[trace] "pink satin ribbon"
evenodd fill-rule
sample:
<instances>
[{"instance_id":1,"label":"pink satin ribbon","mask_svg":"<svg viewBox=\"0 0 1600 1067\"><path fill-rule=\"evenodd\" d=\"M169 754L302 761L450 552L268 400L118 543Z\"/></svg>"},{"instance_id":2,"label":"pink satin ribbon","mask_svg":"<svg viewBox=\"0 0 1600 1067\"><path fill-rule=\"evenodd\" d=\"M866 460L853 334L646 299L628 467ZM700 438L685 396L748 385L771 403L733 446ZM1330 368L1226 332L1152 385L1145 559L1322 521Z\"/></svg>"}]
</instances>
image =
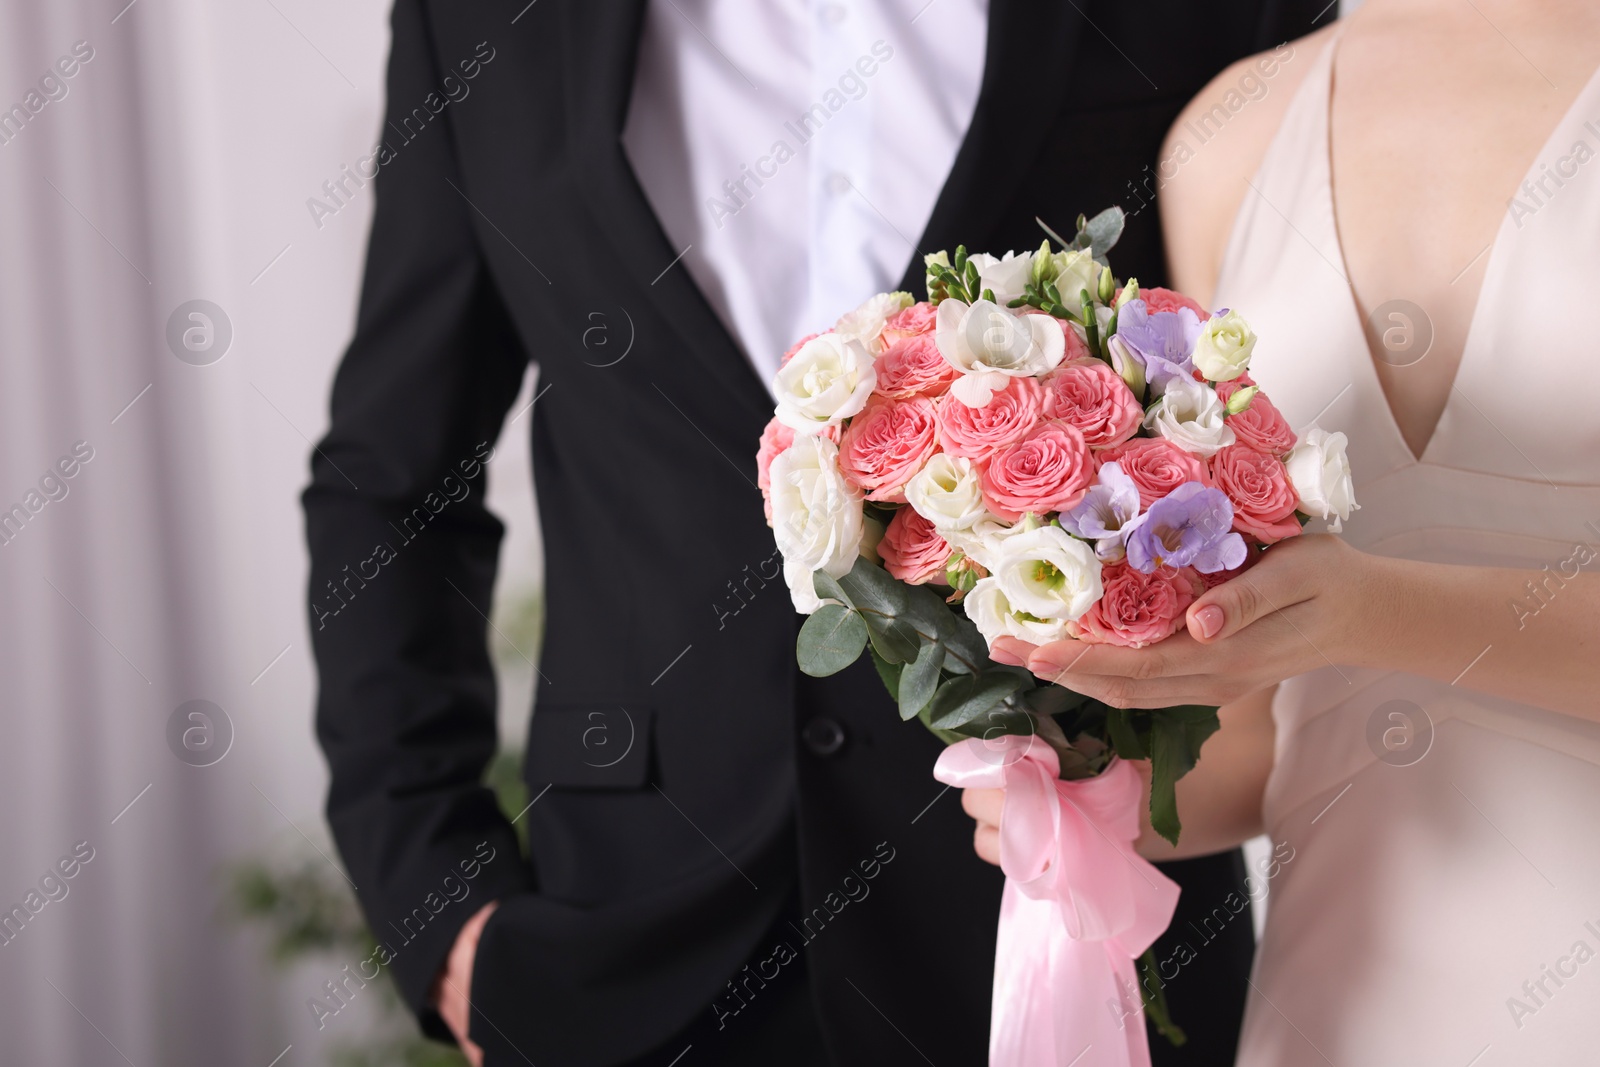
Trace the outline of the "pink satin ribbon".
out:
<instances>
[{"instance_id":1,"label":"pink satin ribbon","mask_svg":"<svg viewBox=\"0 0 1600 1067\"><path fill-rule=\"evenodd\" d=\"M1180 888L1134 851L1143 783L1132 766L1119 760L1093 779L1060 781L1057 753L1036 737L1005 736L989 740L969 739L946 749L933 770L937 780L958 788L1005 788L1006 794L1000 831L1001 867L1007 876L999 919L991 1025L989 1067L1149 1067L1150 1057L1134 962L1171 923Z\"/></svg>"}]
</instances>

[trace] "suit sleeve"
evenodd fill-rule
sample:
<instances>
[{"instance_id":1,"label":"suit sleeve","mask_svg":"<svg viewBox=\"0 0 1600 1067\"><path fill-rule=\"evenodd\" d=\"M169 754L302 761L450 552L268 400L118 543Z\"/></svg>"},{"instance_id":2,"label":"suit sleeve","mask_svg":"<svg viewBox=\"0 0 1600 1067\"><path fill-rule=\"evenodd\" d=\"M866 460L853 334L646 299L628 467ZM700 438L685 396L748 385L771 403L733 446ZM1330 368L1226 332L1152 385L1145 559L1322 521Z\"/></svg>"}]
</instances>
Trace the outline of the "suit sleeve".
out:
<instances>
[{"instance_id":1,"label":"suit sleeve","mask_svg":"<svg viewBox=\"0 0 1600 1067\"><path fill-rule=\"evenodd\" d=\"M439 1017L426 1004L427 992L460 927L482 904L531 887L514 832L481 777L496 748L495 683L485 637L502 526L485 508L486 460L528 364L478 250L456 161L448 107L412 140L400 143L401 118L439 86L421 0L398 0L393 13L385 138L394 147L375 178L376 203L356 332L334 380L329 431L312 456L312 481L303 498L311 559L310 622L320 682L315 726L332 774L326 814L372 931L389 949L401 993L430 1036L449 1037Z\"/></svg>"}]
</instances>

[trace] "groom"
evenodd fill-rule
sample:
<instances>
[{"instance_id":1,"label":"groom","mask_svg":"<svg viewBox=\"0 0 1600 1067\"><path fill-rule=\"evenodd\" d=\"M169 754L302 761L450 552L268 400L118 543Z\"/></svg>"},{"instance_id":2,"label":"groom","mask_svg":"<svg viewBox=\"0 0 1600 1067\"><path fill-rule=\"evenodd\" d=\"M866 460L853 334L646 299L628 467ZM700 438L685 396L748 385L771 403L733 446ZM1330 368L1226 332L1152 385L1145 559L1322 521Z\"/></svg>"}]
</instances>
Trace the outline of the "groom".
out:
<instances>
[{"instance_id":1,"label":"groom","mask_svg":"<svg viewBox=\"0 0 1600 1067\"><path fill-rule=\"evenodd\" d=\"M796 625L757 492L754 452L772 405L764 385L784 347L880 289L921 290L922 254L959 243L996 252L1039 245L1035 215L1069 231L1074 215L1121 202L1132 214L1115 263L1147 285L1163 281L1162 237L1149 199L1159 142L1179 109L1224 63L1308 31L1324 0L1113 3L1090 0L919 0L771 5L691 0L552 0L468 5L396 0L373 229L356 332L333 387L332 418L304 498L312 560L310 619L321 678L317 730L332 771L326 814L387 967L428 1035L456 1040L492 1066L983 1063L1000 877L971 854L971 822L930 776L940 743L899 718L869 665L816 681L794 669ZM484 473L507 418L531 439L546 555L547 629L524 769L532 804L509 820L481 779L496 746L495 689L485 638L502 525L484 508ZM1210 936L1167 986L1172 1013L1192 1039L1182 1051L1154 1042L1157 1064L1231 1064L1252 943L1248 915ZM1170 866L1185 892L1175 926L1211 913L1243 880L1235 854ZM508 412L530 361L541 375L535 406Z\"/></svg>"}]
</instances>

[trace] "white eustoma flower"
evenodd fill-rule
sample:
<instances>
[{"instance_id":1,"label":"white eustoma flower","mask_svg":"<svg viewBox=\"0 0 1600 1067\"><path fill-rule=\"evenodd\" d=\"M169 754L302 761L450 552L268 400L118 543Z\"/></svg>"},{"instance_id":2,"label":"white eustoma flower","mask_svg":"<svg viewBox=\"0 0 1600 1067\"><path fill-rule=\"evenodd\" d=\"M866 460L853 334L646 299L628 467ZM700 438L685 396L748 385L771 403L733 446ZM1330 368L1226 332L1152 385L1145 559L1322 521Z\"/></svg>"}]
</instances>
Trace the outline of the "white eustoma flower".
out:
<instances>
[{"instance_id":1,"label":"white eustoma flower","mask_svg":"<svg viewBox=\"0 0 1600 1067\"><path fill-rule=\"evenodd\" d=\"M1034 267L1034 252L1007 252L1001 259L985 253L972 254L968 260L976 267L979 278L979 294L985 289L992 291L995 301L1003 306L1015 299L1022 297Z\"/></svg>"},{"instance_id":2,"label":"white eustoma flower","mask_svg":"<svg viewBox=\"0 0 1600 1067\"><path fill-rule=\"evenodd\" d=\"M873 357L863 343L829 332L808 340L778 373L773 387L777 399L776 416L780 422L805 435L816 434L860 412L864 407L876 383Z\"/></svg>"},{"instance_id":3,"label":"white eustoma flower","mask_svg":"<svg viewBox=\"0 0 1600 1067\"><path fill-rule=\"evenodd\" d=\"M967 528L941 533L950 545L992 572L998 567L1004 542L1021 533L1037 528L1037 522L1026 519L1016 525L1008 524L991 513L986 511L981 517Z\"/></svg>"},{"instance_id":4,"label":"white eustoma flower","mask_svg":"<svg viewBox=\"0 0 1600 1067\"><path fill-rule=\"evenodd\" d=\"M998 564L991 569L1012 610L1040 619L1066 621L1077 620L1102 597L1101 565L1091 546L1055 526L1045 526L1004 539L1000 546Z\"/></svg>"},{"instance_id":5,"label":"white eustoma flower","mask_svg":"<svg viewBox=\"0 0 1600 1067\"><path fill-rule=\"evenodd\" d=\"M1246 372L1256 343L1256 336L1246 321L1234 311L1227 310L1219 315L1213 316L1202 325L1192 356L1193 365L1209 381L1217 382L1233 380Z\"/></svg>"},{"instance_id":6,"label":"white eustoma flower","mask_svg":"<svg viewBox=\"0 0 1600 1067\"><path fill-rule=\"evenodd\" d=\"M996 578L987 577L978 580L962 601L965 612L991 647L999 636L1007 635L1039 646L1069 636L1066 620L1042 620L1016 610L1011 604Z\"/></svg>"},{"instance_id":7,"label":"white eustoma flower","mask_svg":"<svg viewBox=\"0 0 1600 1067\"><path fill-rule=\"evenodd\" d=\"M845 339L859 341L874 357L882 351L881 335L887 320L914 302L910 294L903 292L877 294L840 318L834 327L834 334Z\"/></svg>"},{"instance_id":8,"label":"white eustoma flower","mask_svg":"<svg viewBox=\"0 0 1600 1067\"><path fill-rule=\"evenodd\" d=\"M988 514L983 498L979 471L969 459L939 452L932 455L922 469L907 482L904 490L909 505L948 539L950 532L968 528Z\"/></svg>"},{"instance_id":9,"label":"white eustoma flower","mask_svg":"<svg viewBox=\"0 0 1600 1067\"><path fill-rule=\"evenodd\" d=\"M849 573L854 565L863 541L863 505L860 493L848 484L837 464L837 447L825 437L797 437L790 447L773 459L770 471L774 537L785 562L785 573L797 610L808 614L820 606L812 589L810 575L819 569L838 579Z\"/></svg>"},{"instance_id":10,"label":"white eustoma flower","mask_svg":"<svg viewBox=\"0 0 1600 1067\"><path fill-rule=\"evenodd\" d=\"M1162 397L1147 410L1143 424L1148 433L1167 439L1187 451L1207 458L1235 441L1235 435L1225 422L1225 407L1212 387L1187 377L1179 376L1172 379Z\"/></svg>"},{"instance_id":11,"label":"white eustoma flower","mask_svg":"<svg viewBox=\"0 0 1600 1067\"><path fill-rule=\"evenodd\" d=\"M951 394L972 408L986 406L994 392L1004 388L1008 377L1036 377L1060 365L1065 354L1065 341L1060 322L1044 314L1018 314L994 302L979 300L969 306L951 298L940 302L936 318L935 342L943 358L963 373L951 386Z\"/></svg>"},{"instance_id":12,"label":"white eustoma flower","mask_svg":"<svg viewBox=\"0 0 1600 1067\"><path fill-rule=\"evenodd\" d=\"M1312 428L1303 435L1300 441L1285 457L1287 475L1299 498L1299 510L1309 516L1330 520L1329 530L1339 532L1352 511L1360 509L1354 498L1352 473L1346 450L1348 442L1345 434L1337 432L1330 434L1319 428Z\"/></svg>"}]
</instances>

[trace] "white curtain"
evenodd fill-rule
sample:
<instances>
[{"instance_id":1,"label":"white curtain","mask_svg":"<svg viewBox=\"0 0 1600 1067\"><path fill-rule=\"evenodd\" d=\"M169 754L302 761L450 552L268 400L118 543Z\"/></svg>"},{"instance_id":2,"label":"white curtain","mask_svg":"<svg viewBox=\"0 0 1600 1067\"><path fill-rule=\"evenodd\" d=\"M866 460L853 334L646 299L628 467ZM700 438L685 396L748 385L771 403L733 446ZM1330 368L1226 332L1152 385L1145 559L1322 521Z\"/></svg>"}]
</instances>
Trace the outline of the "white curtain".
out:
<instances>
[{"instance_id":1,"label":"white curtain","mask_svg":"<svg viewBox=\"0 0 1600 1067\"><path fill-rule=\"evenodd\" d=\"M388 0L241 0L226 4L174 0L0 0L0 313L0 513L0 584L0 910L22 907L0 947L0 1061L20 1064L249 1065L326 1063L332 1036L360 1035L360 1002L318 1031L305 1002L328 976L315 964L281 972L266 963L262 938L229 922L224 904L227 866L246 856L327 845L320 814L326 773L310 732L314 679L302 606L305 561L297 494L305 482L310 444L325 430L327 386L350 329L371 206L370 184L318 225L306 202L368 151L379 128ZM524 585L537 572L524 460L509 440L493 470L491 503L515 526L509 570ZM168 717L191 699L214 702L232 725L232 748L210 767L182 763L168 744ZM192 300L210 301L211 350L176 356L167 336L172 313ZM45 877L81 841L94 853L69 879ZM206 320L182 318L179 331L204 348ZM233 335L223 358L214 357L225 321Z\"/></svg>"}]
</instances>

